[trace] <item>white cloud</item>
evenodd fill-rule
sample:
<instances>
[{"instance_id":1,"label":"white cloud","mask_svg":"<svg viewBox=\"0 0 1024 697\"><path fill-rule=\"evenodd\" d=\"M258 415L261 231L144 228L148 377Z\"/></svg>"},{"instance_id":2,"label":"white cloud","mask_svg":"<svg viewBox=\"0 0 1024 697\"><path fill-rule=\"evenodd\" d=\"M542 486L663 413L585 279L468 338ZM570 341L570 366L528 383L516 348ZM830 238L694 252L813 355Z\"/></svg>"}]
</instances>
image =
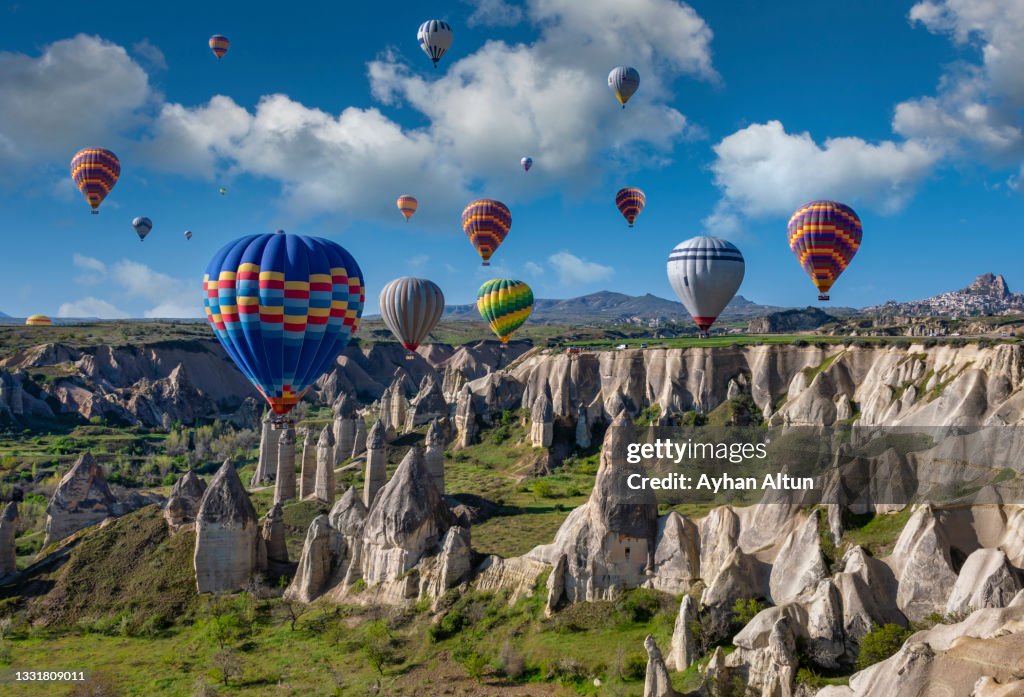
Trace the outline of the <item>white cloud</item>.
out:
<instances>
[{"instance_id":1,"label":"white cloud","mask_svg":"<svg viewBox=\"0 0 1024 697\"><path fill-rule=\"evenodd\" d=\"M861 202L885 211L895 211L902 207L939 160L939 154L914 141L899 143L887 140L873 145L859 138L831 138L818 145L808 133L788 134L778 120L749 126L726 137L713 148L717 158L711 167L717 184L723 191L724 201L705 223L714 223L716 214L727 218L718 224L728 227L728 216L738 214L754 216L787 213L804 202L818 198L835 198L854 204Z\"/></svg>"},{"instance_id":2,"label":"white cloud","mask_svg":"<svg viewBox=\"0 0 1024 697\"><path fill-rule=\"evenodd\" d=\"M567 251L561 251L549 257L548 262L557 273L560 283L567 286L588 285L609 279L614 273L613 268L579 258Z\"/></svg>"},{"instance_id":3,"label":"white cloud","mask_svg":"<svg viewBox=\"0 0 1024 697\"><path fill-rule=\"evenodd\" d=\"M173 319L194 318L203 316L204 312L202 308L201 299L197 293L197 302L191 303L183 299L170 299L150 309L144 310L144 317L149 318L160 318Z\"/></svg>"},{"instance_id":4,"label":"white cloud","mask_svg":"<svg viewBox=\"0 0 1024 697\"><path fill-rule=\"evenodd\" d=\"M527 261L524 265L524 273L531 276L540 277L544 275L544 270L542 266L534 261Z\"/></svg>"},{"instance_id":5,"label":"white cloud","mask_svg":"<svg viewBox=\"0 0 1024 697\"><path fill-rule=\"evenodd\" d=\"M74 266L87 272L75 277L75 281L82 285L95 285L104 280L107 272L106 265L98 259L76 253L72 255L72 262Z\"/></svg>"},{"instance_id":6,"label":"white cloud","mask_svg":"<svg viewBox=\"0 0 1024 697\"><path fill-rule=\"evenodd\" d=\"M136 43L132 46L132 51L154 70L160 71L167 70L168 66L164 53L146 37L143 40Z\"/></svg>"},{"instance_id":7,"label":"white cloud","mask_svg":"<svg viewBox=\"0 0 1024 697\"><path fill-rule=\"evenodd\" d=\"M0 142L11 157L28 162L40 156L66 161L85 144L116 148L123 138L114 134L125 133L142 122L140 111L152 97L146 72L130 58L124 48L99 38L81 34L72 38L50 44L39 57L7 52L0 53Z\"/></svg>"},{"instance_id":8,"label":"white cloud","mask_svg":"<svg viewBox=\"0 0 1024 697\"><path fill-rule=\"evenodd\" d=\"M107 301L93 297L87 297L77 301L60 305L56 316L64 318L82 318L119 319L128 318L128 314Z\"/></svg>"},{"instance_id":9,"label":"white cloud","mask_svg":"<svg viewBox=\"0 0 1024 697\"><path fill-rule=\"evenodd\" d=\"M427 263L430 259L429 255L414 255L406 260L406 263L409 268L415 271L421 270Z\"/></svg>"},{"instance_id":10,"label":"white cloud","mask_svg":"<svg viewBox=\"0 0 1024 697\"><path fill-rule=\"evenodd\" d=\"M467 26L472 27L480 26L489 27L503 27L514 26L523 20L523 12L521 7L502 0L466 0L467 3L476 7L467 20Z\"/></svg>"},{"instance_id":11,"label":"white cloud","mask_svg":"<svg viewBox=\"0 0 1024 697\"><path fill-rule=\"evenodd\" d=\"M176 278L155 270L144 264L128 260L121 260L110 268L110 278L134 298L146 301L156 306L144 311L144 317L165 317L172 318L199 317L203 315L203 306L202 291L199 284Z\"/></svg>"},{"instance_id":12,"label":"white cloud","mask_svg":"<svg viewBox=\"0 0 1024 697\"><path fill-rule=\"evenodd\" d=\"M1021 127L1020 110L1024 105L1024 82L1019 78L1024 72L1024 3L1019 0L925 0L912 6L909 17L912 23L919 23L933 33L949 35L955 44L965 48L980 49L981 63L960 62L949 67L943 75L936 95L916 98L897 105L893 122L893 129L905 137L921 140L944 149L954 157L980 157L1000 166L1024 156L1024 132Z\"/></svg>"}]
</instances>

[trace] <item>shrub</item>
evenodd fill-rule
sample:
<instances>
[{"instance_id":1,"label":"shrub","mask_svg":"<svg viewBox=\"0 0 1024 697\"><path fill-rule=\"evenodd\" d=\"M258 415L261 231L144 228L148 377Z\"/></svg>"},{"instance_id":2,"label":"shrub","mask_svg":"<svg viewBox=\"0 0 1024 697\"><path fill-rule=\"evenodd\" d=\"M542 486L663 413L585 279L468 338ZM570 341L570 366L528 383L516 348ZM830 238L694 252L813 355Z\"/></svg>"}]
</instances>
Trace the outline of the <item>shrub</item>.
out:
<instances>
[{"instance_id":1,"label":"shrub","mask_svg":"<svg viewBox=\"0 0 1024 697\"><path fill-rule=\"evenodd\" d=\"M660 599L657 592L651 589L637 588L623 595L617 603L617 608L625 617L628 621L636 623L645 623L651 620L660 608Z\"/></svg>"},{"instance_id":2,"label":"shrub","mask_svg":"<svg viewBox=\"0 0 1024 697\"><path fill-rule=\"evenodd\" d=\"M749 598L751 599L737 599L732 609L733 617L733 622L741 626L745 626L759 613L767 607L766 604L757 599Z\"/></svg>"},{"instance_id":3,"label":"shrub","mask_svg":"<svg viewBox=\"0 0 1024 697\"><path fill-rule=\"evenodd\" d=\"M439 642L449 638L461 632L465 627L469 625L469 621L461 611L457 609L453 609L447 613L435 624L431 625L428 631L428 636L432 642Z\"/></svg>"},{"instance_id":4,"label":"shrub","mask_svg":"<svg viewBox=\"0 0 1024 697\"><path fill-rule=\"evenodd\" d=\"M506 642L502 647L499 653L496 663L496 668L500 674L510 679L515 680L519 678L523 675L525 668L525 661L522 655L516 651L510 643Z\"/></svg>"},{"instance_id":5,"label":"shrub","mask_svg":"<svg viewBox=\"0 0 1024 697\"><path fill-rule=\"evenodd\" d=\"M630 681L640 680L645 677L647 668L647 655L640 653L631 653L624 658L620 676L623 680Z\"/></svg>"},{"instance_id":6,"label":"shrub","mask_svg":"<svg viewBox=\"0 0 1024 697\"><path fill-rule=\"evenodd\" d=\"M876 627L861 639L858 656L856 660L856 669L861 670L890 657L896 653L911 634L909 629L891 623L880 627Z\"/></svg>"}]
</instances>

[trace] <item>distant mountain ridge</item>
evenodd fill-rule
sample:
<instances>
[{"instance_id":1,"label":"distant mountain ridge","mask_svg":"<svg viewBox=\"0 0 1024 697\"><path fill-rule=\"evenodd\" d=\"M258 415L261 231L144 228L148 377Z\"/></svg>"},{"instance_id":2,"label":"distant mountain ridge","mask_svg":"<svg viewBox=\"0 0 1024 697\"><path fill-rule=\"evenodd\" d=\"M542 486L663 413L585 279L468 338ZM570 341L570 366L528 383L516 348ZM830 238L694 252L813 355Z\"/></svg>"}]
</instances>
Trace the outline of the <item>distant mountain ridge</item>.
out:
<instances>
[{"instance_id":1,"label":"distant mountain ridge","mask_svg":"<svg viewBox=\"0 0 1024 697\"><path fill-rule=\"evenodd\" d=\"M909 316L946 316L959 317L1024 312L1024 294L1011 292L1005 279L1001 274L986 273L980 275L967 286L959 290L946 292L926 299L906 302L889 301L883 304L865 308L866 313Z\"/></svg>"},{"instance_id":2,"label":"distant mountain ridge","mask_svg":"<svg viewBox=\"0 0 1024 697\"><path fill-rule=\"evenodd\" d=\"M531 322L570 323L621 323L644 324L657 321L666 322L689 322L690 317L681 303L649 294L635 296L609 291L601 291L587 295L565 299L535 299ZM738 295L730 303L720 317L722 321L744 320L782 310L786 308L758 304ZM479 317L475 304L446 306L444 316L449 319L475 319Z\"/></svg>"}]
</instances>

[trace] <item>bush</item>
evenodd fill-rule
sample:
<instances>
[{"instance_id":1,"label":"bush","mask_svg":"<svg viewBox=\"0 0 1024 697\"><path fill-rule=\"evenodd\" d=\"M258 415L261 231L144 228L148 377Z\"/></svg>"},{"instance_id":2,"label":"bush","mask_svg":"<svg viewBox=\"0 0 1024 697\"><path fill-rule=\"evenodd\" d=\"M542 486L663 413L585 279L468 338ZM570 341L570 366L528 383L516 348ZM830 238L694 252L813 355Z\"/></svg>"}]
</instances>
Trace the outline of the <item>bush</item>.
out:
<instances>
[{"instance_id":1,"label":"bush","mask_svg":"<svg viewBox=\"0 0 1024 697\"><path fill-rule=\"evenodd\" d=\"M541 479L532 483L532 493L539 498L553 498L556 496L553 485L549 481Z\"/></svg>"},{"instance_id":2,"label":"bush","mask_svg":"<svg viewBox=\"0 0 1024 697\"><path fill-rule=\"evenodd\" d=\"M496 663L496 669L502 675L512 680L517 680L522 676L525 670L525 660L521 654L517 652L511 644L507 642L501 647Z\"/></svg>"},{"instance_id":3,"label":"bush","mask_svg":"<svg viewBox=\"0 0 1024 697\"><path fill-rule=\"evenodd\" d=\"M623 680L630 681L640 680L645 677L647 668L647 655L640 653L631 653L623 659L622 670L620 676Z\"/></svg>"},{"instance_id":4,"label":"bush","mask_svg":"<svg viewBox=\"0 0 1024 697\"><path fill-rule=\"evenodd\" d=\"M732 610L734 623L742 627L749 623L755 616L768 606L759 600L751 598L752 599L737 599Z\"/></svg>"},{"instance_id":5,"label":"bush","mask_svg":"<svg viewBox=\"0 0 1024 697\"><path fill-rule=\"evenodd\" d=\"M629 621L635 623L645 623L651 620L660 608L660 598L658 592L651 589L638 588L624 594L617 603L617 608L625 617Z\"/></svg>"},{"instance_id":6,"label":"bush","mask_svg":"<svg viewBox=\"0 0 1024 697\"><path fill-rule=\"evenodd\" d=\"M909 629L891 623L880 627L876 627L861 639L858 656L856 662L856 669L861 670L890 657L896 653L911 634Z\"/></svg>"},{"instance_id":7,"label":"bush","mask_svg":"<svg viewBox=\"0 0 1024 697\"><path fill-rule=\"evenodd\" d=\"M441 620L431 626L428 631L428 635L431 641L436 643L452 637L462 631L465 627L469 625L469 621L459 609L454 609L442 616Z\"/></svg>"}]
</instances>

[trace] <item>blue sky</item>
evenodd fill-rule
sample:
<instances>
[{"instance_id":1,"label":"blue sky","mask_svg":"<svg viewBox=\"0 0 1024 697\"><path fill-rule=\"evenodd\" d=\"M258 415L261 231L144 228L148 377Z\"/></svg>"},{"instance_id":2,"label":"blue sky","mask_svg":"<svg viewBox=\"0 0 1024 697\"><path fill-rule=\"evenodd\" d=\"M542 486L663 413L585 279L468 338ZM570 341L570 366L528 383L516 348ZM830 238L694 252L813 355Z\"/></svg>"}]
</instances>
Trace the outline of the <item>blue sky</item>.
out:
<instances>
[{"instance_id":1,"label":"blue sky","mask_svg":"<svg viewBox=\"0 0 1024 697\"><path fill-rule=\"evenodd\" d=\"M293 4L316 8L286 13L278 3L257 11L251 3L138 3L0 2L0 174L5 225L0 310L15 315L181 316L201 313L199 285L206 262L220 246L240 235L278 229L330 237L349 249L363 267L371 313L381 285L400 275L421 275L438 282L450 303L471 302L481 282L496 275L525 279L540 297L568 297L604 289L673 297L663 269L672 246L697 234L715 233L736 242L748 261L741 293L756 302L799 306L815 302L816 291L787 248L785 226L791 211L810 198L832 197L854 206L864 222L864 246L832 292L833 303L850 306L922 297L967 284L978 272L1003 272L1014 290L1024 288L1021 167L1024 160L1024 4L1018 0L953 0L771 3L748 0L558 0ZM514 213L512 231L487 271L460 230L461 208L480 195L503 199ZM122 158L122 177L96 217L70 181L66 164L77 149L89 145L109 146ZM455 29L454 45L435 71L416 43L416 28L427 18L446 19ZM618 63L638 67L642 86L625 110L619 109L604 80ZM649 204L631 231L614 208L614 193L624 184L644 188ZM421 210L406 225L393 203L403 192L418 196ZM218 63L205 44L213 32L231 37L231 51ZM141 245L129 225L136 214L152 217L155 230ZM525 153L536 161L528 175L518 168Z\"/></svg>"}]
</instances>

